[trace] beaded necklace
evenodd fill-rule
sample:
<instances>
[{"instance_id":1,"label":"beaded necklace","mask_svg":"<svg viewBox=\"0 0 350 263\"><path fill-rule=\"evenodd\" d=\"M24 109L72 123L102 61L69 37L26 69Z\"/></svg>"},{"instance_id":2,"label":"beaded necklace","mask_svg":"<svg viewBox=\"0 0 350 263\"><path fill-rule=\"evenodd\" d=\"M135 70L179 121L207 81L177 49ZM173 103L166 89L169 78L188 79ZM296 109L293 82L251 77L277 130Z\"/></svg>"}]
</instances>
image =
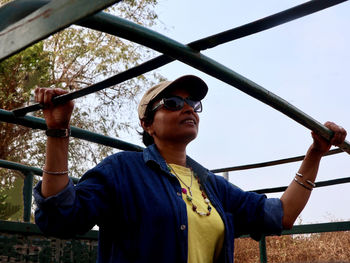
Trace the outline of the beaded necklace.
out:
<instances>
[{"instance_id":1,"label":"beaded necklace","mask_svg":"<svg viewBox=\"0 0 350 263\"><path fill-rule=\"evenodd\" d=\"M182 193L186 195L186 200L191 203L192 207L192 210L201 216L209 216L211 212L212 208L210 204L210 202L207 196L203 190L202 186L198 177L194 176L193 173L192 169L190 167L191 173L191 183L189 187L177 174L173 168L169 165L168 166L169 171L173 173L178 180L182 182L182 184L186 186L186 188L182 188ZM201 194L203 198L205 203L206 203L208 212L202 212L197 210L197 206L193 204L192 191L191 192L192 183L192 179L193 177L197 180ZM189 191L190 195L188 193ZM188 188L188 192L187 190Z\"/></svg>"}]
</instances>

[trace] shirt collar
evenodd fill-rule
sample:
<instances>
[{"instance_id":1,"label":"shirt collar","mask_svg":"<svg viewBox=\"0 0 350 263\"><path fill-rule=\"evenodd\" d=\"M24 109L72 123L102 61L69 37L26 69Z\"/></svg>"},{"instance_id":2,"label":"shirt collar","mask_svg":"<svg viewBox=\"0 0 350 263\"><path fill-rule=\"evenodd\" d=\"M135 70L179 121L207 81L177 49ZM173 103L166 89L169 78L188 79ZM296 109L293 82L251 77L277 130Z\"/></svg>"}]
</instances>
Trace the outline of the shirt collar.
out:
<instances>
[{"instance_id":1,"label":"shirt collar","mask_svg":"<svg viewBox=\"0 0 350 263\"><path fill-rule=\"evenodd\" d=\"M155 144L153 144L149 146L143 151L143 157L146 164L152 166L156 166L157 168L169 173L169 170L166 163L164 159L160 154ZM186 160L188 165L193 169L194 173L198 176L201 181L205 181L208 175L208 169L207 169L194 160L188 156L187 155Z\"/></svg>"},{"instance_id":2,"label":"shirt collar","mask_svg":"<svg viewBox=\"0 0 350 263\"><path fill-rule=\"evenodd\" d=\"M153 144L144 149L143 153L143 157L146 164L150 166L156 166L157 168L169 173L169 170L166 163L164 159L160 154L155 144Z\"/></svg>"}]
</instances>

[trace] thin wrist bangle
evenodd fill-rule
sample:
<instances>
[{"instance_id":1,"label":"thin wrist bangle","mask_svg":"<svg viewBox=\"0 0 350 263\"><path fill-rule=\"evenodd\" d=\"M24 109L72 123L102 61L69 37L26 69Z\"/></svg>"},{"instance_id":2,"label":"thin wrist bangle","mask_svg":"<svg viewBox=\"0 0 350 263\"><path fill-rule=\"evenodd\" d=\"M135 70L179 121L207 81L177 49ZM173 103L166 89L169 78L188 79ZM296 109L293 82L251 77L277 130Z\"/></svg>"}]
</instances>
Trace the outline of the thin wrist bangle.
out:
<instances>
[{"instance_id":1,"label":"thin wrist bangle","mask_svg":"<svg viewBox=\"0 0 350 263\"><path fill-rule=\"evenodd\" d=\"M314 188L315 186L316 188L316 184L310 180L305 180L306 182L307 183ZM302 174L297 172L296 175L297 176L301 178L304 176Z\"/></svg>"},{"instance_id":2,"label":"thin wrist bangle","mask_svg":"<svg viewBox=\"0 0 350 263\"><path fill-rule=\"evenodd\" d=\"M66 171L59 171L55 172L51 171L48 171L44 169L42 169L43 172L50 175L63 175L68 174L68 170Z\"/></svg>"},{"instance_id":3,"label":"thin wrist bangle","mask_svg":"<svg viewBox=\"0 0 350 263\"><path fill-rule=\"evenodd\" d=\"M302 174L297 172L296 175L299 177L303 177L303 175Z\"/></svg>"},{"instance_id":4,"label":"thin wrist bangle","mask_svg":"<svg viewBox=\"0 0 350 263\"><path fill-rule=\"evenodd\" d=\"M307 183L313 187L316 187L316 184L313 182L309 180L306 180Z\"/></svg>"},{"instance_id":5,"label":"thin wrist bangle","mask_svg":"<svg viewBox=\"0 0 350 263\"><path fill-rule=\"evenodd\" d=\"M301 186L310 191L311 191L313 190L314 189L307 186L303 183L301 182L295 177L294 180L296 182Z\"/></svg>"}]
</instances>

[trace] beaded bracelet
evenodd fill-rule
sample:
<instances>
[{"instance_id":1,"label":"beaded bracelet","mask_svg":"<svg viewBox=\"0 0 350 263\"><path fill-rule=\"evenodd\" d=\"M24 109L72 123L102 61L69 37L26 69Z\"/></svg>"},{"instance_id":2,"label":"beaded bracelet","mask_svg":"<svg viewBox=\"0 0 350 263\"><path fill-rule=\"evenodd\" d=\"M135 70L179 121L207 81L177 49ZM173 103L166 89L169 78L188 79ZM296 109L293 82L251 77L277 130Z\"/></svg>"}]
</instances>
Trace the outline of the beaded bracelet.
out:
<instances>
[{"instance_id":1,"label":"beaded bracelet","mask_svg":"<svg viewBox=\"0 0 350 263\"><path fill-rule=\"evenodd\" d=\"M44 168L43 171L43 172L47 174L54 175L61 175L68 174L68 171L54 172L45 170Z\"/></svg>"}]
</instances>

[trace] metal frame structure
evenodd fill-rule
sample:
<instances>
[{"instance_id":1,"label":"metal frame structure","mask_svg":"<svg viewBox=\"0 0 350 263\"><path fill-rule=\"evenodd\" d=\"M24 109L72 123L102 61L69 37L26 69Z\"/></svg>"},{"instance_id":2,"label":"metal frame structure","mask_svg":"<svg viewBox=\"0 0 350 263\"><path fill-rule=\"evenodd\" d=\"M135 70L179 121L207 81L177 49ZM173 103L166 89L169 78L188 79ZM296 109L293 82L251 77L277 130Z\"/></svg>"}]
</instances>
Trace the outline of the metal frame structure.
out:
<instances>
[{"instance_id":1,"label":"metal frame structure","mask_svg":"<svg viewBox=\"0 0 350 263\"><path fill-rule=\"evenodd\" d=\"M0 17L4 18L0 27L0 62L39 41L73 24L79 25L121 37L153 49L163 54L157 57L102 81L80 90L54 98L53 102L59 104L81 97L117 84L165 65L173 61L178 60L226 83L260 101L274 108L305 127L316 132L328 140L332 137L332 132L319 122L275 94L199 52L200 51L272 28L302 17L341 3L348 0L313 0L267 17L202 39L197 40L185 45L156 32L131 22L100 11L119 1L115 0L99 0L94 1L84 0L65 0L59 1L37 0L16 0L0 8ZM33 105L10 111L0 109L0 121L12 123L36 129L46 130L46 125L43 119L25 115L29 112L40 110L43 106L37 103ZM72 127L72 136L78 138L123 150L143 151L143 147L74 127ZM24 221L29 223L33 176L43 174L40 169L0 160L0 167L18 170L25 174L24 195L25 206ZM283 231L284 234L306 233L350 230L350 222L341 222L307 226L296 226L290 231ZM264 163L225 168L213 170L215 173L263 167L302 160L304 156L293 157ZM317 187L350 182L350 177L317 183ZM329 155L339 153L343 151L350 154L350 143L346 140L339 148L329 152ZM261 250L261 262L267 262L265 243L263 238L260 244ZM286 187L256 190L256 192L267 193L283 191ZM0 231L15 231L5 222L0 222ZM74 11L79 9L79 13Z\"/></svg>"}]
</instances>

